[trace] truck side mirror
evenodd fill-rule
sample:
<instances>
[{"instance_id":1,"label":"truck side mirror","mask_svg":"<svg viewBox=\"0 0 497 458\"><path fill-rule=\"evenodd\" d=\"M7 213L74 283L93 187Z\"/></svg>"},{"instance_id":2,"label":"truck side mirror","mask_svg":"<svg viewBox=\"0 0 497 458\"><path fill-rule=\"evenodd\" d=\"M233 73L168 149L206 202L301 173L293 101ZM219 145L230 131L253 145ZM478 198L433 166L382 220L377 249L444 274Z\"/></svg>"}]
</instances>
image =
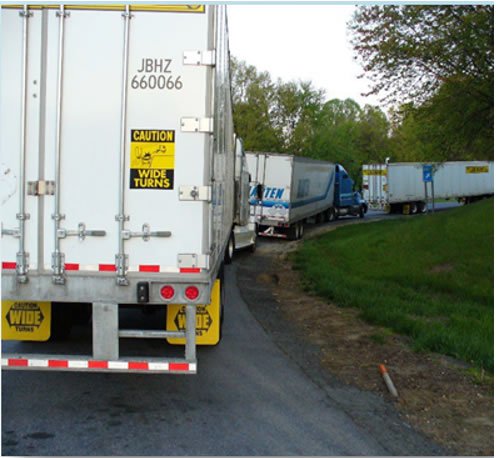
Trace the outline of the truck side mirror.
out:
<instances>
[{"instance_id":1,"label":"truck side mirror","mask_svg":"<svg viewBox=\"0 0 497 458\"><path fill-rule=\"evenodd\" d=\"M262 184L258 184L256 188L256 194L257 200L263 200L263 194L264 188Z\"/></svg>"}]
</instances>

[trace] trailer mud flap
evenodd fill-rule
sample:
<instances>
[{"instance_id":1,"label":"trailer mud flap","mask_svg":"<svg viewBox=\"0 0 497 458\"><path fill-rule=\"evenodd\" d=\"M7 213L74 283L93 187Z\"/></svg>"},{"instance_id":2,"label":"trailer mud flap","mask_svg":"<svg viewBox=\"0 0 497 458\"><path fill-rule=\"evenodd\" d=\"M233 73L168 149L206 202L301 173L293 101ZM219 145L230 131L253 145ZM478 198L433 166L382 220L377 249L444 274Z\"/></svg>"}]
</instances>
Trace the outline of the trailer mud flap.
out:
<instances>
[{"instance_id":1,"label":"trailer mud flap","mask_svg":"<svg viewBox=\"0 0 497 458\"><path fill-rule=\"evenodd\" d=\"M2 301L2 340L37 341L45 341L50 338L51 326L51 302L13 301Z\"/></svg>"},{"instance_id":2,"label":"trailer mud flap","mask_svg":"<svg viewBox=\"0 0 497 458\"><path fill-rule=\"evenodd\" d=\"M220 280L217 279L211 291L211 300L210 304L197 306L196 321L196 345L216 345L220 339L221 312L220 295ZM185 305L170 304L167 308L167 331L173 331L184 330L186 321ZM185 344L185 338L167 338L168 343L181 345Z\"/></svg>"}]
</instances>

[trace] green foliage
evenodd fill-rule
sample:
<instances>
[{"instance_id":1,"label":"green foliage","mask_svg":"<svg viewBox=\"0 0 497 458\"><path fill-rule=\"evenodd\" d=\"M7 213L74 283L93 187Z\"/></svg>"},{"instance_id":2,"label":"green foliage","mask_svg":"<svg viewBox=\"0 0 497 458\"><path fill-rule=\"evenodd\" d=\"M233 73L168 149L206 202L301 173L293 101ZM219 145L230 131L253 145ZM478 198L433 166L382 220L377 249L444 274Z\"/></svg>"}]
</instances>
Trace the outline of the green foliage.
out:
<instances>
[{"instance_id":1,"label":"green foliage","mask_svg":"<svg viewBox=\"0 0 497 458\"><path fill-rule=\"evenodd\" d=\"M276 152L306 156L310 155L310 140L312 132L312 124L323 102L324 90L315 90L310 82L289 82L285 83L280 80L273 82L267 72L263 73L257 72L256 68L232 58L231 65L233 96L233 111L235 127L238 135L244 139L245 150L253 151Z\"/></svg>"},{"instance_id":2,"label":"green foliage","mask_svg":"<svg viewBox=\"0 0 497 458\"><path fill-rule=\"evenodd\" d=\"M402 123L398 125L392 139L395 151L405 160L442 160L493 159L494 61L494 46L493 5L447 5L431 6L404 5L400 6L367 6L359 8L349 26L354 35L352 41L357 57L362 63L365 74L373 83L371 93L384 95L383 100L392 103L402 103L400 118Z\"/></svg>"},{"instance_id":3,"label":"green foliage","mask_svg":"<svg viewBox=\"0 0 497 458\"><path fill-rule=\"evenodd\" d=\"M365 74L373 83L371 93L384 95L384 101L393 104L388 118L380 108L368 105L361 107L352 99L324 101L324 90L312 88L312 82L274 82L267 72L259 73L256 68L233 58L232 71L234 118L236 131L244 140L246 150L286 153L341 163L356 181L360 180L362 164L381 162L388 156L393 161L493 160L494 58L493 47L493 5L430 5L368 6L359 7L349 25L356 56L362 63Z\"/></svg>"},{"instance_id":4,"label":"green foliage","mask_svg":"<svg viewBox=\"0 0 497 458\"><path fill-rule=\"evenodd\" d=\"M479 90L473 92L476 97L486 100L493 97L493 6L475 5L420 6L410 5L400 6L366 6L359 8L349 26L354 35L352 42L365 71L374 82L373 93L388 92L389 99L423 101L435 94L444 83L470 79L478 81Z\"/></svg>"},{"instance_id":5,"label":"green foliage","mask_svg":"<svg viewBox=\"0 0 497 458\"><path fill-rule=\"evenodd\" d=\"M268 73L259 73L256 68L232 58L232 76L234 119L236 132L244 141L245 150L252 151L275 152L309 157L342 164L356 180L360 180L362 163L382 160L390 155L388 138L390 126L386 116L379 108L367 105L363 110L353 99L324 101L324 90L315 90L310 82L284 82L280 80L273 82Z\"/></svg>"},{"instance_id":6,"label":"green foliage","mask_svg":"<svg viewBox=\"0 0 497 458\"><path fill-rule=\"evenodd\" d=\"M310 285L314 292L339 305L359 308L362 319L411 337L414 348L442 353L470 362L476 366L493 370L493 277L493 198L464 207L436 214L341 228L324 236L306 241L295 257L295 265L302 273L304 282Z\"/></svg>"},{"instance_id":7,"label":"green foliage","mask_svg":"<svg viewBox=\"0 0 497 458\"><path fill-rule=\"evenodd\" d=\"M271 113L273 100L275 96L273 84L268 73L258 73L255 67L240 63L235 59L231 60L231 71L234 125L237 133L244 141L245 149L257 151L259 147L263 147L262 151L278 151L281 146L277 130L273 127Z\"/></svg>"}]
</instances>

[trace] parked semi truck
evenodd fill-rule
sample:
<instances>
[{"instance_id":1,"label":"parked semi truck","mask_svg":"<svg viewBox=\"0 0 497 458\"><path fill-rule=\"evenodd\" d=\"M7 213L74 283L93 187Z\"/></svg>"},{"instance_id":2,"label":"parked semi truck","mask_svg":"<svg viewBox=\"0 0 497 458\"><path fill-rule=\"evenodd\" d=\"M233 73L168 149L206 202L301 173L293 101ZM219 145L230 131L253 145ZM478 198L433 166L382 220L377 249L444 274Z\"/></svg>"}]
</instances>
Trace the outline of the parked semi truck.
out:
<instances>
[{"instance_id":1,"label":"parked semi truck","mask_svg":"<svg viewBox=\"0 0 497 458\"><path fill-rule=\"evenodd\" d=\"M390 163L387 159L386 163L363 165L363 196L371 208L380 209L392 213L401 213L410 214L426 212L426 200L439 199L455 199L467 203L486 197L493 196L494 188L493 161L465 161L434 163ZM428 171L428 176L424 175L424 171Z\"/></svg>"},{"instance_id":2,"label":"parked semi truck","mask_svg":"<svg viewBox=\"0 0 497 458\"><path fill-rule=\"evenodd\" d=\"M341 165L297 156L272 153L247 152L247 161L252 180L250 196L252 220L257 223L259 235L287 238L293 240L301 238L304 232L304 223L307 218L314 217L316 222L329 221L347 215L363 216L368 208L354 189L354 183Z\"/></svg>"},{"instance_id":3,"label":"parked semi truck","mask_svg":"<svg viewBox=\"0 0 497 458\"><path fill-rule=\"evenodd\" d=\"M19 369L193 374L197 369L197 345L216 345L220 338L224 302L223 267L230 262L237 240L242 247L256 240L246 227L248 216L248 180L240 141L235 143L232 121L226 6L139 5L64 5L2 7L1 22L0 147L3 185L2 205L2 339L41 341L67 334L74 321L92 317L92 352L88 355L25 353L3 353L2 368ZM185 346L184 356L123 355L119 348L123 339L157 338ZM167 320L156 330L119 328L119 312L124 305L143 309L167 308ZM207 325L199 330L199 314L208 315Z\"/></svg>"}]
</instances>

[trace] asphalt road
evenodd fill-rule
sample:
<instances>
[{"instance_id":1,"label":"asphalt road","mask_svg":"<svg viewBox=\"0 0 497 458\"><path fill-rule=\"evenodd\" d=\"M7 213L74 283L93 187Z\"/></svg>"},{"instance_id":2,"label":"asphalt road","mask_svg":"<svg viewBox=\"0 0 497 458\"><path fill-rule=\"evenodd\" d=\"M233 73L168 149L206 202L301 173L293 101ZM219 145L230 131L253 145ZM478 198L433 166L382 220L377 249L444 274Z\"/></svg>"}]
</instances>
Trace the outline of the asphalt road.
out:
<instances>
[{"instance_id":1,"label":"asphalt road","mask_svg":"<svg viewBox=\"0 0 497 458\"><path fill-rule=\"evenodd\" d=\"M379 397L345 387L321 377L319 370L301 363L309 356L299 342L294 340L287 326L276 339L274 332L266 332L249 309L258 314L258 319L272 320L259 314L261 310L267 311L271 302L269 292L252 287L246 280L248 254L241 253L233 265L226 268L227 295L230 299L226 306L223 340L218 347L200 348L198 374L194 376L72 373L33 371L2 371L2 454L7 456L84 455L343 455L441 454L440 449L414 433L398 419L394 410ZM2 342L4 352L21 353L30 345L16 342ZM46 343L43 352L58 352L61 344ZM144 344L152 351L160 351L161 346L148 341ZM75 335L72 344L79 348L84 347ZM236 278L245 292L242 300ZM154 316L140 316L142 320L155 320ZM273 330L279 325L273 315ZM282 339L288 341L290 346L281 346Z\"/></svg>"}]
</instances>

